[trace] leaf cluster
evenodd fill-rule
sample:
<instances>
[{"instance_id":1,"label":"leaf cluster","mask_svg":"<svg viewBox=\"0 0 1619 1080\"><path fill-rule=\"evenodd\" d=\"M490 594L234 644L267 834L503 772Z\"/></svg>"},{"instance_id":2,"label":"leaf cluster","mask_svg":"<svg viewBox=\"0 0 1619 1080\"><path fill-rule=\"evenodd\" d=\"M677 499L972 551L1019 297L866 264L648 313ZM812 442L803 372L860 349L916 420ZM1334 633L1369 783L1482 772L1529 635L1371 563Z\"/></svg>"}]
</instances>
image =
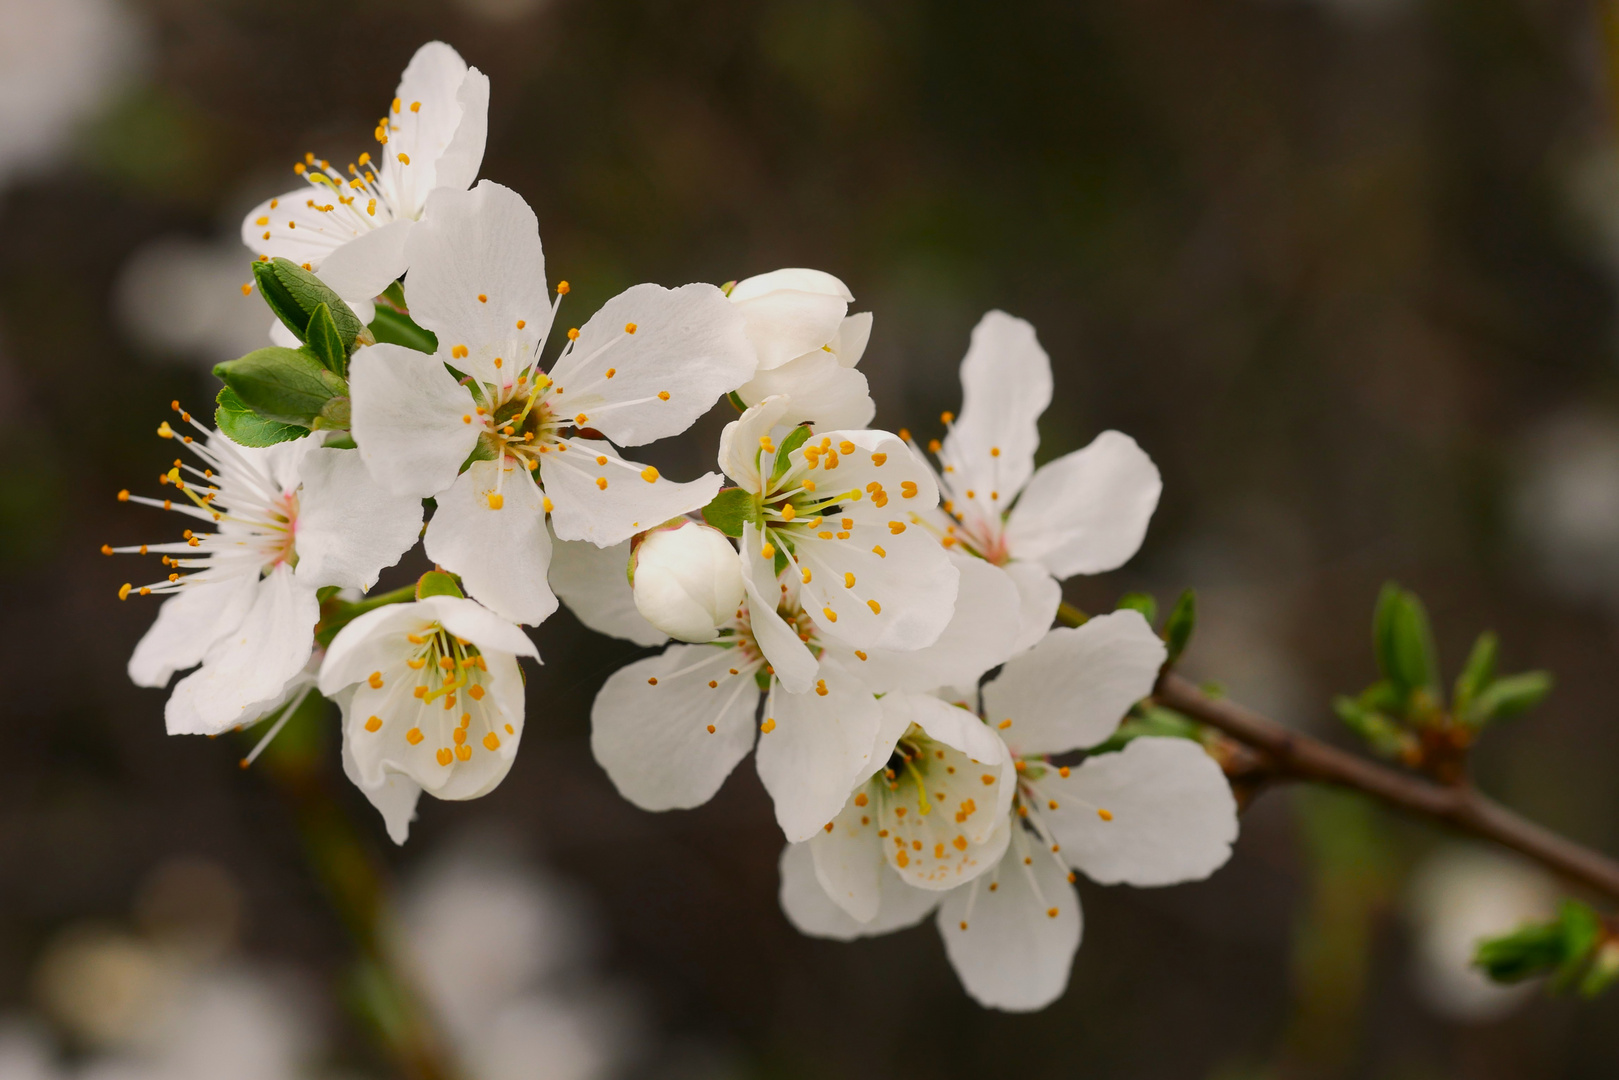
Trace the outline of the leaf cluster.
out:
<instances>
[{"instance_id":1,"label":"leaf cluster","mask_svg":"<svg viewBox=\"0 0 1619 1080\"><path fill-rule=\"evenodd\" d=\"M1619 979L1619 942L1608 931L1597 912L1584 903L1571 899L1565 900L1556 918L1549 921L1526 923L1507 934L1482 940L1477 945L1473 962L1494 982L1515 983L1538 977L1550 977L1553 992L1576 993L1587 998L1598 995Z\"/></svg>"}]
</instances>

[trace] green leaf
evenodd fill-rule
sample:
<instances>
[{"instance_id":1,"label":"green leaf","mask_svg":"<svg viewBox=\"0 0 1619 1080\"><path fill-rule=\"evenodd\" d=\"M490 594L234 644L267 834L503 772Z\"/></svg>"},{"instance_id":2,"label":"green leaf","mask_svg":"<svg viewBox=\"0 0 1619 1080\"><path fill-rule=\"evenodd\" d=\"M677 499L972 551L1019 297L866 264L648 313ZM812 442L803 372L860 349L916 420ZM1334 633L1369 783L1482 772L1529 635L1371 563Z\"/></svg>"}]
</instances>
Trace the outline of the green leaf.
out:
<instances>
[{"instance_id":1,"label":"green leaf","mask_svg":"<svg viewBox=\"0 0 1619 1080\"><path fill-rule=\"evenodd\" d=\"M1532 708L1545 698L1552 688L1554 680L1548 671L1532 671L1495 680L1473 699L1461 716L1463 722L1473 726L1481 726L1492 721L1511 718Z\"/></svg>"},{"instance_id":2,"label":"green leaf","mask_svg":"<svg viewBox=\"0 0 1619 1080\"><path fill-rule=\"evenodd\" d=\"M437 351L437 336L415 323L409 315L379 304L369 328L377 342L395 344L418 351L431 354Z\"/></svg>"},{"instance_id":3,"label":"green leaf","mask_svg":"<svg viewBox=\"0 0 1619 1080\"><path fill-rule=\"evenodd\" d=\"M261 294L278 318L302 341L307 341L309 323L317 308L324 304L328 308L345 354L352 351L356 339L364 328L348 305L313 273L283 257L268 261L258 261L253 264L253 273Z\"/></svg>"},{"instance_id":4,"label":"green leaf","mask_svg":"<svg viewBox=\"0 0 1619 1080\"><path fill-rule=\"evenodd\" d=\"M276 317L302 341L309 321L309 313L302 309L293 295L276 273L274 262L259 259L252 264L252 270L259 293Z\"/></svg>"},{"instance_id":5,"label":"green leaf","mask_svg":"<svg viewBox=\"0 0 1619 1080\"><path fill-rule=\"evenodd\" d=\"M1333 702L1334 711L1342 722L1360 737L1377 753L1386 757L1397 758L1416 747L1415 737L1383 713L1365 707L1361 702L1340 695Z\"/></svg>"},{"instance_id":6,"label":"green leaf","mask_svg":"<svg viewBox=\"0 0 1619 1080\"><path fill-rule=\"evenodd\" d=\"M794 428L783 440L777 450L769 482L773 485L790 467L789 455L806 441L812 432L806 423Z\"/></svg>"},{"instance_id":7,"label":"green leaf","mask_svg":"<svg viewBox=\"0 0 1619 1080\"><path fill-rule=\"evenodd\" d=\"M323 303L317 307L310 317L305 337L306 345L313 355L332 373L341 377L347 376L347 353L333 320L329 306Z\"/></svg>"},{"instance_id":8,"label":"green leaf","mask_svg":"<svg viewBox=\"0 0 1619 1080\"><path fill-rule=\"evenodd\" d=\"M1086 753L1091 756L1120 750L1134 739L1144 737L1175 737L1199 741L1200 729L1198 724L1176 712L1156 706L1149 705L1143 708L1140 715L1126 718L1112 736Z\"/></svg>"},{"instance_id":9,"label":"green leaf","mask_svg":"<svg viewBox=\"0 0 1619 1080\"><path fill-rule=\"evenodd\" d=\"M1439 693L1437 658L1427 614L1419 598L1393 583L1387 583L1382 590L1374 617L1374 645L1380 669L1402 698L1407 698L1416 690L1425 689L1436 699Z\"/></svg>"},{"instance_id":10,"label":"green leaf","mask_svg":"<svg viewBox=\"0 0 1619 1080\"><path fill-rule=\"evenodd\" d=\"M752 494L740 488L727 488L721 490L707 506L703 507L701 513L706 522L726 535L734 538L742 536L746 523L757 522L760 518L757 502Z\"/></svg>"},{"instance_id":11,"label":"green leaf","mask_svg":"<svg viewBox=\"0 0 1619 1080\"><path fill-rule=\"evenodd\" d=\"M215 366L214 372L246 407L263 419L312 428L330 399L348 394L346 382L326 369L319 361L304 351L268 346L239 359Z\"/></svg>"},{"instance_id":12,"label":"green leaf","mask_svg":"<svg viewBox=\"0 0 1619 1080\"><path fill-rule=\"evenodd\" d=\"M1466 713L1470 704L1494 678L1498 646L1496 635L1484 631L1476 640L1465 665L1455 683L1452 707L1458 715Z\"/></svg>"},{"instance_id":13,"label":"green leaf","mask_svg":"<svg viewBox=\"0 0 1619 1080\"><path fill-rule=\"evenodd\" d=\"M416 596L418 600L440 595L464 598L464 594L453 575L442 571L429 571L420 578L416 587Z\"/></svg>"},{"instance_id":14,"label":"green leaf","mask_svg":"<svg viewBox=\"0 0 1619 1080\"><path fill-rule=\"evenodd\" d=\"M1564 990L1573 988L1602 939L1601 919L1594 910L1579 901L1565 900L1556 918L1550 921L1526 923L1510 933L1481 941L1477 946L1473 962L1492 980L1504 983L1514 983L1541 976L1557 975L1554 989Z\"/></svg>"},{"instance_id":15,"label":"green leaf","mask_svg":"<svg viewBox=\"0 0 1619 1080\"><path fill-rule=\"evenodd\" d=\"M1579 983L1578 991L1582 997L1594 998L1609 988L1615 981L1619 981L1619 940L1610 939L1597 947L1587 968Z\"/></svg>"},{"instance_id":16,"label":"green leaf","mask_svg":"<svg viewBox=\"0 0 1619 1080\"><path fill-rule=\"evenodd\" d=\"M1145 593L1134 592L1121 597L1116 604L1116 610L1131 609L1141 613L1150 625L1156 622L1157 607L1155 598Z\"/></svg>"},{"instance_id":17,"label":"green leaf","mask_svg":"<svg viewBox=\"0 0 1619 1080\"><path fill-rule=\"evenodd\" d=\"M1168 663L1175 663L1187 647L1195 629L1196 621L1196 599L1194 590L1186 589L1179 597L1164 626L1164 634L1168 650Z\"/></svg>"},{"instance_id":18,"label":"green leaf","mask_svg":"<svg viewBox=\"0 0 1619 1080\"><path fill-rule=\"evenodd\" d=\"M252 447L264 447L306 436L310 433L309 428L264 419L251 412L227 385L218 392L215 419L216 427L227 436L240 445Z\"/></svg>"}]
</instances>

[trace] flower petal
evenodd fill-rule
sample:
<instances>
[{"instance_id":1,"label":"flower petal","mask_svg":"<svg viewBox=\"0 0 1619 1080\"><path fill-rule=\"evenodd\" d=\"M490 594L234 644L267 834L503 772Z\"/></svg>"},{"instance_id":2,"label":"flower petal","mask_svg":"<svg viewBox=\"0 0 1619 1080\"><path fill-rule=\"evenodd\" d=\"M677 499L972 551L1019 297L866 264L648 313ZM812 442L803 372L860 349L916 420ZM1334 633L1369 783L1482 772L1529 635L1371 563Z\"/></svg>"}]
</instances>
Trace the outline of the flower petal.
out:
<instances>
[{"instance_id":1,"label":"flower petal","mask_svg":"<svg viewBox=\"0 0 1619 1080\"><path fill-rule=\"evenodd\" d=\"M845 941L897 931L917 924L938 905L940 894L910 887L884 866L878 875L879 905L876 915L864 924L853 919L829 897L818 880L809 843L786 845L780 859L780 904L789 921L801 932L807 935Z\"/></svg>"},{"instance_id":2,"label":"flower petal","mask_svg":"<svg viewBox=\"0 0 1619 1080\"><path fill-rule=\"evenodd\" d=\"M801 694L777 692L767 704L767 722L774 720L773 730L760 736L756 754L757 773L774 802L777 821L790 843L809 839L839 813L857 782L870 771L870 757L882 713L875 698L856 678L834 664L822 662L817 689Z\"/></svg>"},{"instance_id":3,"label":"flower petal","mask_svg":"<svg viewBox=\"0 0 1619 1080\"><path fill-rule=\"evenodd\" d=\"M556 541L553 545L549 575L551 587L583 625L601 634L622 638L643 646L661 645L668 640L668 636L647 622L635 605L633 591L627 579L627 569L630 557L630 541L625 541L604 549L586 541Z\"/></svg>"},{"instance_id":4,"label":"flower petal","mask_svg":"<svg viewBox=\"0 0 1619 1080\"><path fill-rule=\"evenodd\" d=\"M560 540L587 540L602 547L617 544L640 532L704 507L720 489L723 481L719 473L710 473L690 482L674 482L638 463L623 460L609 443L576 437L566 441L567 450L548 453L542 459L541 472L546 492L552 498L551 525Z\"/></svg>"},{"instance_id":5,"label":"flower petal","mask_svg":"<svg viewBox=\"0 0 1619 1080\"><path fill-rule=\"evenodd\" d=\"M166 686L174 673L199 664L211 646L240 625L257 595L257 571L236 574L213 581L191 581L175 595L163 601L153 624L137 645L128 665L130 679L138 686L159 688Z\"/></svg>"},{"instance_id":6,"label":"flower petal","mask_svg":"<svg viewBox=\"0 0 1619 1080\"><path fill-rule=\"evenodd\" d=\"M849 799L836 817L806 842L813 856L816 877L828 897L860 924L869 923L877 914L881 901L881 880L884 869L882 840L877 836L876 809L865 796Z\"/></svg>"},{"instance_id":7,"label":"flower petal","mask_svg":"<svg viewBox=\"0 0 1619 1080\"><path fill-rule=\"evenodd\" d=\"M781 596L772 560L764 559L760 552L761 537L758 529L746 529L742 538L740 557L743 561L743 576L751 631L765 659L770 663L781 686L792 694L808 691L813 683L820 664L797 632L777 613Z\"/></svg>"},{"instance_id":8,"label":"flower petal","mask_svg":"<svg viewBox=\"0 0 1619 1080\"><path fill-rule=\"evenodd\" d=\"M753 374L753 355L743 330L743 319L715 286L697 283L670 290L654 284L638 284L610 299L580 330L579 337L549 372L553 382L564 390L568 413L588 415L588 424L622 447L640 445L684 432L722 396L743 384Z\"/></svg>"},{"instance_id":9,"label":"flower petal","mask_svg":"<svg viewBox=\"0 0 1619 1080\"><path fill-rule=\"evenodd\" d=\"M381 570L396 563L415 543L421 531L423 512L419 497L393 494L374 483L357 450L316 448L303 459L296 538L298 562L294 577L300 582L315 588L331 585L371 589Z\"/></svg>"},{"instance_id":10,"label":"flower petal","mask_svg":"<svg viewBox=\"0 0 1619 1080\"><path fill-rule=\"evenodd\" d=\"M794 268L775 271L739 281L728 296L746 321L747 336L757 354L758 368L766 371L827 344L835 337L853 296L839 279L820 271Z\"/></svg>"},{"instance_id":11,"label":"flower petal","mask_svg":"<svg viewBox=\"0 0 1619 1080\"><path fill-rule=\"evenodd\" d=\"M1012 579L1020 598L1020 625L1012 651L1013 655L1028 650L1038 643L1051 628L1062 599L1062 586L1039 562L1012 560L999 568Z\"/></svg>"},{"instance_id":12,"label":"flower petal","mask_svg":"<svg viewBox=\"0 0 1619 1080\"><path fill-rule=\"evenodd\" d=\"M487 124L487 78L468 66L453 48L437 40L419 47L403 74L396 90L396 103L387 116L388 140L381 154L380 180L383 188L393 194L397 208L407 217L420 216L429 193L441 185L463 190L471 184L481 160ZM440 160L449 154L445 175L440 175Z\"/></svg>"},{"instance_id":13,"label":"flower petal","mask_svg":"<svg viewBox=\"0 0 1619 1080\"><path fill-rule=\"evenodd\" d=\"M1079 628L1056 628L1031 650L1008 661L998 676L983 687L984 717L1019 755L1049 754L1093 746L1111 736L1129 707L1150 693L1168 652L1138 611L1122 610L1093 618Z\"/></svg>"},{"instance_id":14,"label":"flower petal","mask_svg":"<svg viewBox=\"0 0 1619 1080\"><path fill-rule=\"evenodd\" d=\"M370 230L347 212L325 211L318 207L333 204L325 200L326 191L307 184L300 188L263 201L251 210L243 220L241 235L244 245L256 255L271 258L283 258L317 272L321 270L326 260L335 250ZM384 223L389 221L384 207L380 219Z\"/></svg>"},{"instance_id":15,"label":"flower petal","mask_svg":"<svg viewBox=\"0 0 1619 1080\"><path fill-rule=\"evenodd\" d=\"M462 81L456 95L456 101L461 110L461 118L452 137L436 164L434 180L437 186L456 189L468 189L475 182L485 152L487 136L487 118L490 90L489 78L476 68L470 68Z\"/></svg>"},{"instance_id":16,"label":"flower petal","mask_svg":"<svg viewBox=\"0 0 1619 1080\"><path fill-rule=\"evenodd\" d=\"M415 781L402 773L387 772L380 784L368 786L362 778L355 760L351 743L352 734L347 720L350 701L343 701L344 731L341 758L345 776L360 789L383 817L387 833L396 845L403 845L408 838L410 826L416 816L416 809L422 789Z\"/></svg>"},{"instance_id":17,"label":"flower petal","mask_svg":"<svg viewBox=\"0 0 1619 1080\"><path fill-rule=\"evenodd\" d=\"M936 919L948 956L970 997L985 1007L1017 1012L1041 1009L1062 995L1082 933L1080 905L1063 869L1020 829L995 872L947 894Z\"/></svg>"},{"instance_id":18,"label":"flower petal","mask_svg":"<svg viewBox=\"0 0 1619 1080\"><path fill-rule=\"evenodd\" d=\"M411 270L404 290L413 320L438 335L440 359L488 384L509 385L530 364L551 316L542 247L535 215L523 199L510 189L484 179L471 191L439 187L428 196L425 214L408 238L406 252Z\"/></svg>"},{"instance_id":19,"label":"flower petal","mask_svg":"<svg viewBox=\"0 0 1619 1080\"><path fill-rule=\"evenodd\" d=\"M841 358L827 351L817 350L775 368L759 371L736 392L746 404L753 404L773 395L783 395L792 402L782 421L791 425L810 420L819 428L865 428L876 413L866 378L861 372L841 363Z\"/></svg>"},{"instance_id":20,"label":"flower petal","mask_svg":"<svg viewBox=\"0 0 1619 1080\"><path fill-rule=\"evenodd\" d=\"M1059 580L1078 574L1096 574L1119 567L1138 551L1163 487L1157 467L1130 437L1115 431L1104 431L1088 446L1046 464L1033 475L1007 521L1006 544L1017 558L1039 561Z\"/></svg>"},{"instance_id":21,"label":"flower petal","mask_svg":"<svg viewBox=\"0 0 1619 1080\"><path fill-rule=\"evenodd\" d=\"M320 268L321 280L342 298L373 298L382 292L405 272L408 265L405 252L407 239L415 223L408 219L400 219L362 233L334 250L326 257Z\"/></svg>"},{"instance_id":22,"label":"flower petal","mask_svg":"<svg viewBox=\"0 0 1619 1080\"><path fill-rule=\"evenodd\" d=\"M596 758L625 799L646 810L662 810L695 807L708 801L752 746L758 691L751 671L742 667L737 651L712 645L678 645L620 669L606 681L593 703L591 746ZM729 668L738 667L741 673L731 676Z\"/></svg>"},{"instance_id":23,"label":"flower petal","mask_svg":"<svg viewBox=\"0 0 1619 1080\"><path fill-rule=\"evenodd\" d=\"M869 312L862 312L845 317L840 325L838 333L828 347L844 368L852 368L858 365L867 347L873 326L873 315ZM857 427L866 426L864 422L859 424L839 425Z\"/></svg>"},{"instance_id":24,"label":"flower petal","mask_svg":"<svg viewBox=\"0 0 1619 1080\"><path fill-rule=\"evenodd\" d=\"M969 477L987 506L988 491L1000 493L999 509L1003 509L1030 478L1039 441L1037 422L1053 396L1050 362L1030 323L997 310L986 313L973 330L969 349L961 365L963 401L960 413L942 446L939 459L963 477Z\"/></svg>"},{"instance_id":25,"label":"flower petal","mask_svg":"<svg viewBox=\"0 0 1619 1080\"><path fill-rule=\"evenodd\" d=\"M784 395L764 399L749 407L738 419L728 423L722 432L718 457L719 468L739 487L754 494L761 493L764 483L760 472L761 440L769 436L774 428L781 424L791 402Z\"/></svg>"},{"instance_id":26,"label":"flower petal","mask_svg":"<svg viewBox=\"0 0 1619 1080\"><path fill-rule=\"evenodd\" d=\"M1143 737L1130 741L1121 752L1093 756L1074 768L1066 779L1050 772L1037 783L1041 798L1056 802L1059 809L1042 808L1041 815L1062 848L1064 860L1100 883L1154 886L1204 879L1227 861L1238 832L1237 808L1229 784L1219 765L1195 742L1178 738Z\"/></svg>"},{"instance_id":27,"label":"flower petal","mask_svg":"<svg viewBox=\"0 0 1619 1080\"><path fill-rule=\"evenodd\" d=\"M449 487L477 442L480 426L475 422L473 399L437 358L399 346L380 344L360 349L351 360L350 375L353 435L363 462L376 482L399 495L433 496Z\"/></svg>"},{"instance_id":28,"label":"flower petal","mask_svg":"<svg viewBox=\"0 0 1619 1080\"><path fill-rule=\"evenodd\" d=\"M552 541L546 526L542 495L527 470L510 459L474 462L440 497L423 539L427 557L461 577L469 595L502 617L520 623L539 625L555 611L558 603L547 583ZM490 499L500 484L502 508L493 510Z\"/></svg>"}]
</instances>

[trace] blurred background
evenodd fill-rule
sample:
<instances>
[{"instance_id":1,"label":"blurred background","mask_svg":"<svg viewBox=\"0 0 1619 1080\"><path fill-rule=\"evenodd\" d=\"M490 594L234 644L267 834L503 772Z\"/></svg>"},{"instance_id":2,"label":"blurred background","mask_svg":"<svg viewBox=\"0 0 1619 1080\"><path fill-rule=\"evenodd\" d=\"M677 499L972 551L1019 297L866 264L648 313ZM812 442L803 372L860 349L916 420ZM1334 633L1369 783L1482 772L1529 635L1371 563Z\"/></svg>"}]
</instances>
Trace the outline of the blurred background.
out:
<instances>
[{"instance_id":1,"label":"blurred background","mask_svg":"<svg viewBox=\"0 0 1619 1080\"><path fill-rule=\"evenodd\" d=\"M0 608L6 621L0 712L0 1078L377 1078L401 1076L351 1006L387 1027L331 866L356 867L348 901L396 888L394 934L422 959L424 991L471 1080L1024 1075L1177 1080L1588 1078L1619 1076L1619 994L1590 1005L1483 987L1464 966L1472 939L1548 909L1560 894L1533 870L1340 793L1278 790L1251 807L1233 863L1207 883L1158 891L1079 885L1088 925L1066 997L1031 1017L982 1012L961 992L931 925L852 946L799 937L776 907L778 832L750 765L701 810L651 816L620 799L588 753L588 706L599 683L634 650L583 630L564 609L535 633L546 665L530 676L526 743L507 782L476 804L425 803L408 846L394 850L369 806L337 774L335 727L317 718L244 773L241 739L166 738L160 693L131 687L123 666L154 608L114 597L127 571L96 548L169 537L170 522L113 500L119 488L151 489L173 452L152 433L173 398L202 411L216 390L208 367L259 345L269 322L236 237L243 211L287 187L305 150L346 162L361 150L415 47L447 39L494 83L484 175L516 188L537 209L552 277L567 277L580 313L633 282L721 281L797 264L837 273L877 320L865 361L882 426L936 434L972 324L994 306L1034 321L1056 368L1042 461L1119 427L1155 456L1167 487L1143 552L1123 572L1069 582L1068 599L1095 611L1128 591L1200 590L1201 623L1186 668L1289 723L1346 743L1326 703L1373 680L1368 624L1378 585L1393 576L1428 600L1452 675L1479 629L1499 630L1507 668L1550 667L1560 683L1545 707L1489 736L1475 756L1481 785L1531 817L1610 852L1619 851L1619 704L1619 163L1601 10L1570 0L1139 0L1129 3L741 0L0 0ZM697 475L726 416L720 412L653 459L673 475Z\"/></svg>"}]
</instances>

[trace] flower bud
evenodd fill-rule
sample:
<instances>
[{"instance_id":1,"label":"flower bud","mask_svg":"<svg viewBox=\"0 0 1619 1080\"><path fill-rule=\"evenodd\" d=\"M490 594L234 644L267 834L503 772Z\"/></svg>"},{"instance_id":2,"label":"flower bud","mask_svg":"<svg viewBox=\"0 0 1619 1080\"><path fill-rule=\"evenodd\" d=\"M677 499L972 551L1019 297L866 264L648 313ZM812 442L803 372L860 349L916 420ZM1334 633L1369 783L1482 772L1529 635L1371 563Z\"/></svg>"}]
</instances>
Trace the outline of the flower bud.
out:
<instances>
[{"instance_id":1,"label":"flower bud","mask_svg":"<svg viewBox=\"0 0 1619 1080\"><path fill-rule=\"evenodd\" d=\"M829 344L837 337L853 296L842 281L829 274L810 269L788 268L748 278L734 284L728 294L744 318L746 333L757 354L759 370L770 370Z\"/></svg>"},{"instance_id":2,"label":"flower bud","mask_svg":"<svg viewBox=\"0 0 1619 1080\"><path fill-rule=\"evenodd\" d=\"M688 521L651 532L637 545L630 569L635 605L643 617L658 629L676 639L689 642L711 642L718 634L718 628L731 619L745 597L738 553L724 534L711 527Z\"/></svg>"}]
</instances>

